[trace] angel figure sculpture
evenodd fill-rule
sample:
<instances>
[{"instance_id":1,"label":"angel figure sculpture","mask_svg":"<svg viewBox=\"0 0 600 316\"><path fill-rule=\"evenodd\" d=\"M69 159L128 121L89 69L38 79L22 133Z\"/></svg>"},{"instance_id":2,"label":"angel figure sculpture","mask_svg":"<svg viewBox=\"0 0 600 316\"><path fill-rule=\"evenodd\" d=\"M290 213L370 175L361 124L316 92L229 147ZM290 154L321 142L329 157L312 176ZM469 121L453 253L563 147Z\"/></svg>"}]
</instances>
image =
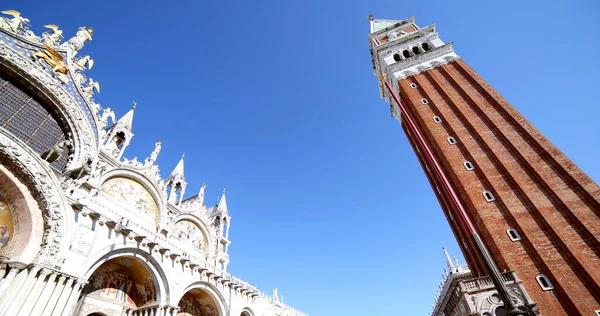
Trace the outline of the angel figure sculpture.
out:
<instances>
[{"instance_id":1,"label":"angel figure sculpture","mask_svg":"<svg viewBox=\"0 0 600 316\"><path fill-rule=\"evenodd\" d=\"M94 64L94 60L88 55L85 56L80 58L78 58L74 59L73 64L78 71L90 70L93 66Z\"/></svg>"},{"instance_id":2,"label":"angel figure sculpture","mask_svg":"<svg viewBox=\"0 0 600 316\"><path fill-rule=\"evenodd\" d=\"M51 68L52 72L56 74L60 80L65 84L68 80L66 73L70 70L66 64L62 55L53 48L48 45L49 44L44 43L44 49L40 52L36 52L33 56L38 58L38 63L42 66L41 60L45 61Z\"/></svg>"},{"instance_id":3,"label":"angel figure sculpture","mask_svg":"<svg viewBox=\"0 0 600 316\"><path fill-rule=\"evenodd\" d=\"M0 12L4 14L14 16L11 19L2 17L0 20L0 27L18 34L21 34L25 29L23 25L29 22L29 19L21 17L21 12L14 10L8 10Z\"/></svg>"},{"instance_id":4,"label":"angel figure sculpture","mask_svg":"<svg viewBox=\"0 0 600 316\"><path fill-rule=\"evenodd\" d=\"M109 108L105 108L107 109L104 109L102 115L98 117L98 123L99 121L98 127L99 129L103 129L107 127L108 125L108 121L109 117L112 121L112 124L114 124L116 120L115 118L115 114L113 110Z\"/></svg>"},{"instance_id":5,"label":"angel figure sculpture","mask_svg":"<svg viewBox=\"0 0 600 316\"><path fill-rule=\"evenodd\" d=\"M60 30L58 26L53 24L45 25L45 27L52 31L50 35L49 31L42 33L42 38L43 42L49 45L54 47L58 47L60 44L60 42L63 38L62 34L63 32L64 31Z\"/></svg>"},{"instance_id":6,"label":"angel figure sculpture","mask_svg":"<svg viewBox=\"0 0 600 316\"><path fill-rule=\"evenodd\" d=\"M161 141L157 141L155 144L155 147L153 151L148 158L145 159L144 164L146 166L150 165L155 163L158 156L160 152L162 146L162 142Z\"/></svg>"},{"instance_id":7,"label":"angel figure sculpture","mask_svg":"<svg viewBox=\"0 0 600 316\"><path fill-rule=\"evenodd\" d=\"M86 98L91 99L94 93L95 88L96 92L100 93L100 86L99 82L95 81L91 78L90 77L88 83L84 86L82 86L82 93Z\"/></svg>"}]
</instances>

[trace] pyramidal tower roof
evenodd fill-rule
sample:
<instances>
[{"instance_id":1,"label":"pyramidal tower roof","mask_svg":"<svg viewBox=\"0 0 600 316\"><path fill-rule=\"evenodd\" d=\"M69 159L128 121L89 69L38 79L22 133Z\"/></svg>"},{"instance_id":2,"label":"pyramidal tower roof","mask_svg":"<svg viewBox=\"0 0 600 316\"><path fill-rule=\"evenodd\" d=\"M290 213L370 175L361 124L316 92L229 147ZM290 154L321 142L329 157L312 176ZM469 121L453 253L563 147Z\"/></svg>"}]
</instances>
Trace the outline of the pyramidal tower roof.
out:
<instances>
[{"instance_id":1,"label":"pyramidal tower roof","mask_svg":"<svg viewBox=\"0 0 600 316\"><path fill-rule=\"evenodd\" d=\"M134 112L136 108L136 103L134 100L134 103L131 109L123 116L117 121L117 124L119 124L125 127L129 130L133 129L132 128L132 125Z\"/></svg>"},{"instance_id":2,"label":"pyramidal tower roof","mask_svg":"<svg viewBox=\"0 0 600 316\"><path fill-rule=\"evenodd\" d=\"M226 189L224 189L217 208L222 211L228 212L227 206L226 197Z\"/></svg>"},{"instance_id":3,"label":"pyramidal tower roof","mask_svg":"<svg viewBox=\"0 0 600 316\"><path fill-rule=\"evenodd\" d=\"M409 20L414 20L414 17L406 20L394 20L376 19L372 16L374 15L369 15L368 20L369 20L370 28L370 33L373 33L381 30L399 23L405 22Z\"/></svg>"},{"instance_id":4,"label":"pyramidal tower roof","mask_svg":"<svg viewBox=\"0 0 600 316\"><path fill-rule=\"evenodd\" d=\"M183 153L180 160L174 169L171 173L169 177L169 178L174 179L179 179L183 180L185 179L184 174L184 155Z\"/></svg>"}]
</instances>

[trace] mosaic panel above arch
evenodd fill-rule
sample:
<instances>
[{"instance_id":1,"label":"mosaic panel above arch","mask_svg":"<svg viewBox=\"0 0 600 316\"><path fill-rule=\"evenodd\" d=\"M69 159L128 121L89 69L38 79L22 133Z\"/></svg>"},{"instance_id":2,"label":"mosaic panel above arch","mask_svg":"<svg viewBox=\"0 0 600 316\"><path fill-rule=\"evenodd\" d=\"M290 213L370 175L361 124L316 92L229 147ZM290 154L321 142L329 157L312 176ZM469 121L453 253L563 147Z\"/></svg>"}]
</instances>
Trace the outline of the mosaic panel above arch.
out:
<instances>
[{"instance_id":1,"label":"mosaic panel above arch","mask_svg":"<svg viewBox=\"0 0 600 316\"><path fill-rule=\"evenodd\" d=\"M120 257L108 261L102 264L91 276L88 283L81 292L85 295L91 296L114 302L126 306L139 307L156 302L156 288L153 280L146 266L137 259L125 257Z\"/></svg>"},{"instance_id":2,"label":"mosaic panel above arch","mask_svg":"<svg viewBox=\"0 0 600 316\"><path fill-rule=\"evenodd\" d=\"M188 220L181 220L174 225L172 230L175 237L196 248L205 251L208 249L207 239L205 235L198 225Z\"/></svg>"},{"instance_id":3,"label":"mosaic panel above arch","mask_svg":"<svg viewBox=\"0 0 600 316\"><path fill-rule=\"evenodd\" d=\"M16 223L13 216L13 210L12 204L6 193L0 188L0 256L4 256L9 252L11 243L17 228Z\"/></svg>"},{"instance_id":4,"label":"mosaic panel above arch","mask_svg":"<svg viewBox=\"0 0 600 316\"><path fill-rule=\"evenodd\" d=\"M215 303L209 294L199 289L192 289L185 294L181 299L178 305L179 309L177 316L219 316L219 313Z\"/></svg>"},{"instance_id":5,"label":"mosaic panel above arch","mask_svg":"<svg viewBox=\"0 0 600 316\"><path fill-rule=\"evenodd\" d=\"M147 216L154 220L158 218L159 211L157 203L152 196L141 184L134 180L123 177L114 177L116 178L111 178L102 184L102 191L112 198L113 201L126 207L134 212Z\"/></svg>"}]
</instances>

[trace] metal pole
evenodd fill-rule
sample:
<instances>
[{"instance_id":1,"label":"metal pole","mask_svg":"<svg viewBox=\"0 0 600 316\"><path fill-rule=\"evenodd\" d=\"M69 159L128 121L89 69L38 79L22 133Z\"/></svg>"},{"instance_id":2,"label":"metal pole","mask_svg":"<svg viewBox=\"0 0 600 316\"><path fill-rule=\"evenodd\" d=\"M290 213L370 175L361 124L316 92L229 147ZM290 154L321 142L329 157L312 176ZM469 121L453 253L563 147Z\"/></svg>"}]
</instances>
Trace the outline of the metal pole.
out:
<instances>
[{"instance_id":1,"label":"metal pole","mask_svg":"<svg viewBox=\"0 0 600 316\"><path fill-rule=\"evenodd\" d=\"M412 118L409 113L403 105L387 80L383 76L379 78L384 82L387 89L390 94L399 107L402 115L407 123L408 126L415 136L417 141L425 152L425 156L432 166L438 178L450 195L451 200L458 211L459 215L466 226L477 248L480 257L483 261L493 282L496 289L508 311L508 315L514 316L527 315L527 313L521 310L512 301L507 288L496 265L475 228L465 208L438 161Z\"/></svg>"}]
</instances>

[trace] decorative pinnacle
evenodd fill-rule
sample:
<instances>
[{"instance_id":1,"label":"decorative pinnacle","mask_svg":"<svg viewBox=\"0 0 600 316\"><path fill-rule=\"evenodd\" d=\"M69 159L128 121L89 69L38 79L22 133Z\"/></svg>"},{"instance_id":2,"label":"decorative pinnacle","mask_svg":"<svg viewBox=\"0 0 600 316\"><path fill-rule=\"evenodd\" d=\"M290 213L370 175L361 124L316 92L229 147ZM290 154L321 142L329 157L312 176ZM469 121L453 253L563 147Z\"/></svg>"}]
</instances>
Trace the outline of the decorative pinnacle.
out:
<instances>
[{"instance_id":1,"label":"decorative pinnacle","mask_svg":"<svg viewBox=\"0 0 600 316\"><path fill-rule=\"evenodd\" d=\"M137 103L134 99L132 109L136 109Z\"/></svg>"},{"instance_id":2,"label":"decorative pinnacle","mask_svg":"<svg viewBox=\"0 0 600 316\"><path fill-rule=\"evenodd\" d=\"M369 21L373 21L374 19L373 15L371 14L369 14L368 19Z\"/></svg>"}]
</instances>

